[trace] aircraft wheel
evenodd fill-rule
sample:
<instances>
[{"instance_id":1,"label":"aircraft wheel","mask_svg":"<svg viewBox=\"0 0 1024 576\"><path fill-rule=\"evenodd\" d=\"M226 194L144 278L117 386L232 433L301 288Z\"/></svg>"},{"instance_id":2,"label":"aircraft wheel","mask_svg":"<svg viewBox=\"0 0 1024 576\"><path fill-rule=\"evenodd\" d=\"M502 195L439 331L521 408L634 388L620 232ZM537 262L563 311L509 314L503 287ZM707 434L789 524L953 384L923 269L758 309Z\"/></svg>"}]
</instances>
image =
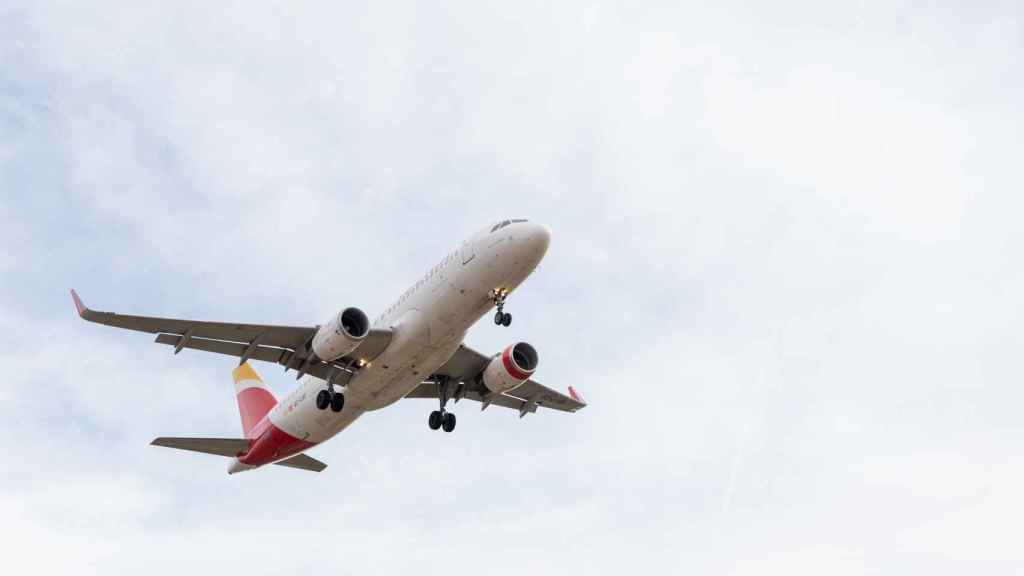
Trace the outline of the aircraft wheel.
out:
<instances>
[{"instance_id":1,"label":"aircraft wheel","mask_svg":"<svg viewBox=\"0 0 1024 576\"><path fill-rule=\"evenodd\" d=\"M494 323L497 325L502 325L504 321L504 314L500 311L495 313L494 319Z\"/></svg>"},{"instance_id":2,"label":"aircraft wheel","mask_svg":"<svg viewBox=\"0 0 1024 576\"><path fill-rule=\"evenodd\" d=\"M433 411L430 415L428 420L428 424L431 430L437 430L442 426L443 416L440 411Z\"/></svg>"},{"instance_id":3,"label":"aircraft wheel","mask_svg":"<svg viewBox=\"0 0 1024 576\"><path fill-rule=\"evenodd\" d=\"M330 406L332 411L336 413L340 412L343 408L345 403L345 398L343 394L337 391L333 396L330 401Z\"/></svg>"},{"instance_id":4,"label":"aircraft wheel","mask_svg":"<svg viewBox=\"0 0 1024 576\"><path fill-rule=\"evenodd\" d=\"M502 319L501 324L506 327L510 326L510 325L512 321L512 315L509 313L505 313L502 315Z\"/></svg>"},{"instance_id":5,"label":"aircraft wheel","mask_svg":"<svg viewBox=\"0 0 1024 576\"><path fill-rule=\"evenodd\" d=\"M316 397L316 407L321 410L326 409L331 403L331 398L329 392L326 390L320 390Z\"/></svg>"},{"instance_id":6,"label":"aircraft wheel","mask_svg":"<svg viewBox=\"0 0 1024 576\"><path fill-rule=\"evenodd\" d=\"M443 416L443 420L442 425L445 432L452 432L456 425L456 416L452 413L445 413Z\"/></svg>"}]
</instances>

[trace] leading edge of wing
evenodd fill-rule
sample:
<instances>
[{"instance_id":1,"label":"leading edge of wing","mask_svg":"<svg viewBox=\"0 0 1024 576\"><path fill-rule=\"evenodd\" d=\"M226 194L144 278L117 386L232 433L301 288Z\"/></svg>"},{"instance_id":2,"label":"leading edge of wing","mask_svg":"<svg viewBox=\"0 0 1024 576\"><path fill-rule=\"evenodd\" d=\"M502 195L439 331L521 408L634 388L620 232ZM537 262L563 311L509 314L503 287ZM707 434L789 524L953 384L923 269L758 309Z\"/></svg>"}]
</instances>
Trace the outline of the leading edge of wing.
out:
<instances>
[{"instance_id":1,"label":"leading edge of wing","mask_svg":"<svg viewBox=\"0 0 1024 576\"><path fill-rule=\"evenodd\" d=\"M75 290L70 291L79 316L88 321L124 329L150 333L173 333L181 335L191 330L196 336L211 337L224 340L248 342L266 332L273 332L277 338L275 342L266 341L267 344L289 347L298 347L305 343L316 330L316 326L285 326L194 320L149 316L141 316L94 310L86 306Z\"/></svg>"}]
</instances>

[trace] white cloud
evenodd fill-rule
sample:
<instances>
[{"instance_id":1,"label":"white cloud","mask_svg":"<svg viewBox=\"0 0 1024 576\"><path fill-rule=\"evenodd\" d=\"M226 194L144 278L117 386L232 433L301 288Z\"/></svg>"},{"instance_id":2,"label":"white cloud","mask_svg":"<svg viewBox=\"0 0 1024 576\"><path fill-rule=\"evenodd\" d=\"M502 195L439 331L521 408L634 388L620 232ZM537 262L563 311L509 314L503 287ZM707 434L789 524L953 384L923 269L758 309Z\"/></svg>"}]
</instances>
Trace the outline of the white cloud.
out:
<instances>
[{"instance_id":1,"label":"white cloud","mask_svg":"<svg viewBox=\"0 0 1024 576\"><path fill-rule=\"evenodd\" d=\"M1019 540L1002 510L1019 510L1018 422L1020 291L1017 171L1019 16L981 7L948 13L911 7L718 7L592 5L423 8L416 6L147 6L112 2L82 6L39 5L14 9L0 27L12 39L0 88L0 237L10 249L0 256L0 346L2 449L11 465L1 482L0 535L18 551L13 566L27 573L225 570L267 573L312 569L346 572L664 572L954 572L975 562L1005 573L1021 561ZM542 381L583 391L591 405L579 414L529 416L459 404L456 435L427 434L427 402L409 401L372 414L315 453L331 465L320 477L273 469L228 478L222 460L145 446L155 435L232 435L239 426L228 379L231 360L154 347L149 337L88 325L75 318L66 290L75 286L98 310L308 324L346 304L376 311L464 236L494 218L511 214L542 220L556 231L549 257L509 305L517 321L508 331L478 326L468 340L485 351L526 338L542 353ZM271 366L260 366L271 387L282 394L294 381Z\"/></svg>"},{"instance_id":2,"label":"white cloud","mask_svg":"<svg viewBox=\"0 0 1024 576\"><path fill-rule=\"evenodd\" d=\"M817 63L788 71L784 77L753 81L727 61L720 61L705 88L710 125L720 145L738 155L738 160L782 177L794 185L832 199L910 239L928 242L957 237L968 191L963 173L965 160L974 143L967 125L955 112L905 94L903 90L836 69L828 63Z\"/></svg>"}]
</instances>

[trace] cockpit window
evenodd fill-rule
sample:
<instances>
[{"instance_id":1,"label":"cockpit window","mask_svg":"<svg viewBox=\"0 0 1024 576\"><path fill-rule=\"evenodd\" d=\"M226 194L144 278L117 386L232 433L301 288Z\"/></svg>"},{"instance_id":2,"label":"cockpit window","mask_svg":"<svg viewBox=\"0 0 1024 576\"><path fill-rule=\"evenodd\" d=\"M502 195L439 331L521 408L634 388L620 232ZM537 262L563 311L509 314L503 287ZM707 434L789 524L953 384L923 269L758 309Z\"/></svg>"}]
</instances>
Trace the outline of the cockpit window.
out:
<instances>
[{"instance_id":1,"label":"cockpit window","mask_svg":"<svg viewBox=\"0 0 1024 576\"><path fill-rule=\"evenodd\" d=\"M509 220L505 220L498 223L493 226L490 231L492 233L509 225L515 223L520 223L527 222L527 219L511 219Z\"/></svg>"}]
</instances>

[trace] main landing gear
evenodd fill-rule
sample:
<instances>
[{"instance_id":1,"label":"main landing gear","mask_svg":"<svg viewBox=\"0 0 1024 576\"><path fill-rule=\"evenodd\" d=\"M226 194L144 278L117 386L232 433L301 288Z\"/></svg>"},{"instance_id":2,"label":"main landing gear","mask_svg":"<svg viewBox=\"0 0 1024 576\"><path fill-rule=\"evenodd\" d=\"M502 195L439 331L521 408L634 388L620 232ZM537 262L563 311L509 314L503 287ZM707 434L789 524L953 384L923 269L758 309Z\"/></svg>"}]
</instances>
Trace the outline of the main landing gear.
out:
<instances>
[{"instance_id":1,"label":"main landing gear","mask_svg":"<svg viewBox=\"0 0 1024 576\"><path fill-rule=\"evenodd\" d=\"M428 424L431 429L434 430L441 428L446 432L450 432L454 430L456 422L456 418L454 414L449 412L434 411L429 415Z\"/></svg>"},{"instance_id":2,"label":"main landing gear","mask_svg":"<svg viewBox=\"0 0 1024 576\"><path fill-rule=\"evenodd\" d=\"M441 377L437 384L439 393L440 409L431 413L428 419L428 425L432 431L441 428L446 432L452 432L456 425L456 418L454 414L446 411L445 406L449 398L449 379L446 377Z\"/></svg>"},{"instance_id":3,"label":"main landing gear","mask_svg":"<svg viewBox=\"0 0 1024 576\"><path fill-rule=\"evenodd\" d=\"M328 379L328 388L324 390L320 390L316 397L316 407L321 410L325 410L329 406L332 411L336 413L340 412L343 408L345 403L345 397L343 393L335 391L332 380Z\"/></svg>"},{"instance_id":4,"label":"main landing gear","mask_svg":"<svg viewBox=\"0 0 1024 576\"><path fill-rule=\"evenodd\" d=\"M497 309L494 318L495 325L502 325L506 327L510 326L512 319L511 314L503 311L504 305L508 292L506 289L494 289L489 294L491 301L496 305Z\"/></svg>"}]
</instances>

